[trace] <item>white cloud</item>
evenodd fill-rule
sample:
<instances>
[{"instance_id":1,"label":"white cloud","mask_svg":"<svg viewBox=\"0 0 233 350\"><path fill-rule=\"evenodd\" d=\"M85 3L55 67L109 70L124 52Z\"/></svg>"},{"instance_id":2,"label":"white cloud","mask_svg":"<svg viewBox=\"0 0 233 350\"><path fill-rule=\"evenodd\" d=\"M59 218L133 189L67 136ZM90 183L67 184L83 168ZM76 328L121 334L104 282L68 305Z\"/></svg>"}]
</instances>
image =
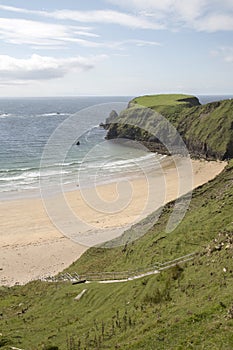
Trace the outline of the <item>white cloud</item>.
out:
<instances>
[{"instance_id":1,"label":"white cloud","mask_svg":"<svg viewBox=\"0 0 233 350\"><path fill-rule=\"evenodd\" d=\"M130 39L132 40L127 40L111 43L109 43L109 47L118 49L117 48L121 49L122 48L127 48L129 45L134 46L141 47L152 46L150 47L158 46L162 46L160 42L154 41L141 40L135 39Z\"/></svg>"},{"instance_id":2,"label":"white cloud","mask_svg":"<svg viewBox=\"0 0 233 350\"><path fill-rule=\"evenodd\" d=\"M106 3L111 3L119 6L123 8L132 9L132 8L136 9L153 10L164 10L169 11L171 7L181 8L182 5L185 9L189 8L196 12L199 8L201 9L204 7L208 6L214 10L217 8L220 10L233 9L233 5L232 0L221 0L221 4L218 0L188 0L190 1L184 0L141 0L106 0Z\"/></svg>"},{"instance_id":3,"label":"white cloud","mask_svg":"<svg viewBox=\"0 0 233 350\"><path fill-rule=\"evenodd\" d=\"M156 23L143 16L139 15L131 14L118 11L110 10L96 10L88 11L62 10L50 11L52 12L44 11L39 11L31 10L9 6L0 5L0 9L7 11L24 14L28 14L51 18L61 20L70 20L83 23L88 23L115 24L132 28L151 29L162 29L163 27L160 23Z\"/></svg>"},{"instance_id":4,"label":"white cloud","mask_svg":"<svg viewBox=\"0 0 233 350\"><path fill-rule=\"evenodd\" d=\"M140 47L149 46L161 46L161 43L154 41L139 40L135 39L136 40L129 40L124 43L129 44L133 44Z\"/></svg>"},{"instance_id":5,"label":"white cloud","mask_svg":"<svg viewBox=\"0 0 233 350\"><path fill-rule=\"evenodd\" d=\"M233 47L221 47L211 52L211 55L216 57L217 56L221 57L226 63L233 63Z\"/></svg>"},{"instance_id":6,"label":"white cloud","mask_svg":"<svg viewBox=\"0 0 233 350\"><path fill-rule=\"evenodd\" d=\"M37 45L41 47L44 46L49 49L50 47L57 46L64 46L68 42L72 41L84 46L95 47L99 44L95 42L96 41L83 39L83 37L98 37L98 35L94 33L83 30L86 28L81 27L57 24L46 23L42 22L23 19L9 18L0 18L0 39L8 43L15 44L27 44L36 46Z\"/></svg>"},{"instance_id":7,"label":"white cloud","mask_svg":"<svg viewBox=\"0 0 233 350\"><path fill-rule=\"evenodd\" d=\"M79 11L62 10L49 13L48 12L48 16L58 19L67 19L84 23L97 23L116 24L132 28L151 29L162 29L163 27L161 24L153 22L142 16L125 13L117 11L110 10L88 11Z\"/></svg>"},{"instance_id":8,"label":"white cloud","mask_svg":"<svg viewBox=\"0 0 233 350\"><path fill-rule=\"evenodd\" d=\"M198 20L193 23L193 26L199 31L214 32L223 30L228 31L232 31L233 29L233 17L232 15L224 14L212 14L210 15L205 17Z\"/></svg>"},{"instance_id":9,"label":"white cloud","mask_svg":"<svg viewBox=\"0 0 233 350\"><path fill-rule=\"evenodd\" d=\"M180 8L182 4L183 8L191 7L194 11L201 6L204 2L205 4L206 0L188 0L190 1L184 0L162 0L164 1L158 0L126 0L128 1L122 0L107 0L106 2L121 6L123 8L129 8L149 10L156 10L160 11L160 10L169 12L171 8L172 7L176 7Z\"/></svg>"},{"instance_id":10,"label":"white cloud","mask_svg":"<svg viewBox=\"0 0 233 350\"><path fill-rule=\"evenodd\" d=\"M122 41L118 42L104 41L87 40L86 37L99 37L96 34L80 30L80 27L46 23L36 21L21 19L0 18L0 39L8 43L17 45L26 44L31 46L35 49L54 49L65 48L67 44L77 44L84 47L95 48L103 48L118 49L128 44L133 44L137 46L155 46L160 45L159 43L154 41L134 40Z\"/></svg>"},{"instance_id":11,"label":"white cloud","mask_svg":"<svg viewBox=\"0 0 233 350\"><path fill-rule=\"evenodd\" d=\"M90 57L81 57L81 56L69 58L57 58L33 54L30 58L23 59L15 58L10 56L4 55L0 55L0 77L2 81L24 81L43 80L47 80L64 77L67 73L86 70L93 68L98 61L106 58L107 56L103 55Z\"/></svg>"},{"instance_id":12,"label":"white cloud","mask_svg":"<svg viewBox=\"0 0 233 350\"><path fill-rule=\"evenodd\" d=\"M76 11L67 9L52 11L39 11L9 6L0 5L0 9L7 11L23 14L27 14L61 20L68 20L85 23L115 24L131 28L150 29L154 30L161 29L176 29L184 26L200 31L214 32L215 31L229 31L233 29L233 1L231 0L204 0L153 0L106 0L106 3L110 3L118 6L124 9L124 11L108 10ZM86 28L82 35L92 36Z\"/></svg>"},{"instance_id":13,"label":"white cloud","mask_svg":"<svg viewBox=\"0 0 233 350\"><path fill-rule=\"evenodd\" d=\"M157 21L159 20L161 24L168 28L175 29L173 28L188 27L200 31L214 32L217 31L229 31L233 30L233 0L162 0L117 0L106 0L105 2L114 4L128 10L139 12L152 21L153 17Z\"/></svg>"},{"instance_id":14,"label":"white cloud","mask_svg":"<svg viewBox=\"0 0 233 350\"><path fill-rule=\"evenodd\" d=\"M28 14L32 13L32 14L36 11L26 10L28 9L14 7L12 6L0 5L0 10L13 12L18 13ZM40 10L39 12L41 12Z\"/></svg>"}]
</instances>

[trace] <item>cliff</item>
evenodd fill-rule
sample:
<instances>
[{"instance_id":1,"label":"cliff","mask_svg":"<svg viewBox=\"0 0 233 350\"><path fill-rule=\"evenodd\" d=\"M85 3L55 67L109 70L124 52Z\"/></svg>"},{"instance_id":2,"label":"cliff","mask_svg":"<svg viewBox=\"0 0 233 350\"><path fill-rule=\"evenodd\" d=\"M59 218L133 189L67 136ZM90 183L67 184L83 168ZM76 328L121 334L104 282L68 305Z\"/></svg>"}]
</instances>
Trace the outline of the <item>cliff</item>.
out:
<instances>
[{"instance_id":1,"label":"cliff","mask_svg":"<svg viewBox=\"0 0 233 350\"><path fill-rule=\"evenodd\" d=\"M169 147L164 146L164 140L172 147L179 150L180 146L180 141L174 131L176 129L184 142L191 156L200 158L225 160L223 159L233 158L233 100L225 100L201 105L199 101L196 97L187 95L154 95L150 96L144 96L136 98L129 102L127 109L123 111L118 116L114 110L106 120L105 127L108 131L106 139L122 138L126 138L142 142L149 149L160 153L169 154ZM165 120L170 123L164 122Z\"/></svg>"}]
</instances>

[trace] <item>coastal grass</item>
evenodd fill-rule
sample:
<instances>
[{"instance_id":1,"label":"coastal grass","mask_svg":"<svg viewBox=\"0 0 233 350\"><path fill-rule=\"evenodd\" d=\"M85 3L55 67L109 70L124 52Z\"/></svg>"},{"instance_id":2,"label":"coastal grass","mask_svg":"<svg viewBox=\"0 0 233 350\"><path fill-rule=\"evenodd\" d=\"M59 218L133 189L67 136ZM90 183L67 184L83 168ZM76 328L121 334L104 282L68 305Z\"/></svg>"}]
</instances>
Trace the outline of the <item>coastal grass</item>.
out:
<instances>
[{"instance_id":1,"label":"coastal grass","mask_svg":"<svg viewBox=\"0 0 233 350\"><path fill-rule=\"evenodd\" d=\"M56 346L60 349L73 349L74 344L81 349L154 349L158 348L165 349L231 349L233 344L231 329L233 322L227 313L232 305L232 290L233 286L229 252L221 251L208 256L199 257L194 261L183 266L179 270L179 274L174 268L159 275L145 278L141 280L118 284L101 285L96 283L85 286L87 291L80 301L75 301L74 297L82 291L84 287L80 285L73 286L69 284L47 284L39 282L34 282L24 287L13 288L5 294L2 310L3 314L1 324L2 339L7 339L9 345L25 349L51 349ZM27 310L21 315L22 306Z\"/></svg>"},{"instance_id":2,"label":"coastal grass","mask_svg":"<svg viewBox=\"0 0 233 350\"><path fill-rule=\"evenodd\" d=\"M132 104L133 103L146 107L151 108L153 108L157 106L172 106L186 103L188 103L184 100L196 98L195 97L191 95L179 94L162 94L158 95L148 95L137 97L132 100Z\"/></svg>"},{"instance_id":3,"label":"coastal grass","mask_svg":"<svg viewBox=\"0 0 233 350\"><path fill-rule=\"evenodd\" d=\"M224 154L228 148L232 147L231 143L233 139L233 100L224 100L226 101L217 102L198 107L192 109L192 113L190 113L188 119L185 112L181 117L178 128L181 133L186 135L186 139L196 139L206 143L212 150L216 149L219 154ZM231 157L231 154L227 155Z\"/></svg>"},{"instance_id":4,"label":"coastal grass","mask_svg":"<svg viewBox=\"0 0 233 350\"><path fill-rule=\"evenodd\" d=\"M233 156L233 99L209 103L205 105L200 105L198 99L192 96L184 95L152 95L139 97L134 99L129 103L129 107L120 113L116 123L109 124L107 138L127 138L139 141L146 142L150 141L155 142L155 151L157 146L158 140L164 140L164 134L172 145L177 145L178 141L175 134L172 133L172 127L169 131L167 125L163 118L172 124L182 138L190 153L194 157L212 159L231 159ZM153 130L153 135L148 131ZM162 120L159 115L163 116Z\"/></svg>"},{"instance_id":5,"label":"coastal grass","mask_svg":"<svg viewBox=\"0 0 233 350\"><path fill-rule=\"evenodd\" d=\"M170 260L192 252L198 252L197 256L191 261L175 266L156 275L123 283L103 284L95 283L72 285L68 282L54 283L35 281L24 286L0 287L0 349L7 349L14 347L25 349L80 349L146 349L194 349L229 350L233 348L232 328L233 324L233 227L232 216L233 194L233 161L231 161L225 170L213 180L194 191L189 210L183 221L173 233L165 234L165 227L174 203L167 204L158 222L142 237L132 243L125 244L121 247L109 249L99 248L91 248L75 263L65 271L83 273L88 272L133 269L150 265L157 261L161 262ZM88 289L79 301L74 298L85 289ZM146 228L148 217L141 224L140 229ZM134 232L125 232L126 237ZM136 226L131 230L137 230Z\"/></svg>"}]
</instances>

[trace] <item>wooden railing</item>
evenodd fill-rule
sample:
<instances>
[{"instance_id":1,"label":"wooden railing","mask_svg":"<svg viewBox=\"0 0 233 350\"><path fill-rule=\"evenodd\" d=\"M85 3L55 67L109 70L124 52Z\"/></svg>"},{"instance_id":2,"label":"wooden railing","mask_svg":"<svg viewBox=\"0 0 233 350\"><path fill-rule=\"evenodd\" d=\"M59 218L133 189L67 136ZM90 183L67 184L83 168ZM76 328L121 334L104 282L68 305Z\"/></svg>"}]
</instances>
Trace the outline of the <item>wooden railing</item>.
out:
<instances>
[{"instance_id":1,"label":"wooden railing","mask_svg":"<svg viewBox=\"0 0 233 350\"><path fill-rule=\"evenodd\" d=\"M99 272L93 273L79 274L76 272L68 273L68 272L52 277L51 276L43 278L44 281L52 282L67 281L75 282L88 281L97 281L101 282L108 281L118 281L122 280L123 281L135 279L145 277L145 276L154 274L182 263L189 261L193 259L197 253L193 253L186 255L173 260L162 263L157 263L151 266L143 268L139 268L134 270L121 271Z\"/></svg>"}]
</instances>

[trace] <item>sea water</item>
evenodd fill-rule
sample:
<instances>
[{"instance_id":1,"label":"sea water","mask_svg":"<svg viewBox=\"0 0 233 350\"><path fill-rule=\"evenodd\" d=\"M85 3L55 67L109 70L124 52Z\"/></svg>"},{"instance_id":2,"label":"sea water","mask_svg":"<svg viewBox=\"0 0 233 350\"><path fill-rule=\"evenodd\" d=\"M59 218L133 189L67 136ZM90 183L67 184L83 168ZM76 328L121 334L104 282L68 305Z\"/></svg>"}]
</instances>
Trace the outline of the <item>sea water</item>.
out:
<instances>
[{"instance_id":1,"label":"sea water","mask_svg":"<svg viewBox=\"0 0 233 350\"><path fill-rule=\"evenodd\" d=\"M111 102L118 103L122 110L127 104L131 97L61 97L57 98L0 98L0 199L7 199L34 194L38 195L40 186L40 178L44 178L46 184L51 187L55 181L61 181L66 190L77 188L80 184L79 174L82 173L82 185L88 185L104 183L139 175L157 164L163 156L153 154L143 148L135 147L129 142L124 144L105 140L106 130L98 126L108 115L94 114L96 105L108 105L111 111ZM51 158L46 167L44 162L41 169L41 159L46 145L53 132L76 113L75 126L77 130L82 130L81 136L77 131L77 139L70 140L70 145L65 158L55 157L55 162ZM232 97L230 96L199 96L200 102L204 103ZM54 155L60 151L62 144L62 142L54 145ZM86 114L80 113L84 109Z\"/></svg>"}]
</instances>

